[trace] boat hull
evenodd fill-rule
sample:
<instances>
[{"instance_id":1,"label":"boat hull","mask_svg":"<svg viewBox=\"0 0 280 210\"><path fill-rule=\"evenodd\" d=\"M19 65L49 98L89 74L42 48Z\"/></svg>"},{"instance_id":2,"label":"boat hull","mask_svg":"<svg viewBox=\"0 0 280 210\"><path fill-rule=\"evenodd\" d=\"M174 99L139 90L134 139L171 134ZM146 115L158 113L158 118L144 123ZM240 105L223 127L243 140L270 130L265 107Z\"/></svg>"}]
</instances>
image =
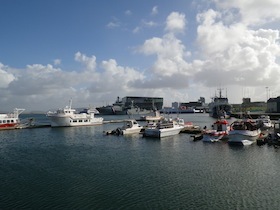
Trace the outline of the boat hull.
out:
<instances>
[{"instance_id":1,"label":"boat hull","mask_svg":"<svg viewBox=\"0 0 280 210\"><path fill-rule=\"evenodd\" d=\"M19 115L25 110L23 109L15 108L13 112L8 114L0 114L0 130L9 130L19 128L20 124L20 122Z\"/></svg>"},{"instance_id":2,"label":"boat hull","mask_svg":"<svg viewBox=\"0 0 280 210\"><path fill-rule=\"evenodd\" d=\"M179 134L183 127L177 127L175 128L159 129L149 128L145 129L144 134L145 137L162 138L163 137L171 136Z\"/></svg>"},{"instance_id":3,"label":"boat hull","mask_svg":"<svg viewBox=\"0 0 280 210\"><path fill-rule=\"evenodd\" d=\"M205 142L216 142L220 140L221 140L227 136L227 134L214 135L208 134L203 134L203 136L202 141Z\"/></svg>"},{"instance_id":4,"label":"boat hull","mask_svg":"<svg viewBox=\"0 0 280 210\"><path fill-rule=\"evenodd\" d=\"M49 116L51 123L51 127L69 127L80 126L84 126L99 125L103 123L103 118L93 118L95 119L81 118L77 119L65 116Z\"/></svg>"},{"instance_id":5,"label":"boat hull","mask_svg":"<svg viewBox=\"0 0 280 210\"><path fill-rule=\"evenodd\" d=\"M96 108L101 115L114 115L115 113L113 109L112 110L112 106L107 106L105 107L100 107Z\"/></svg>"},{"instance_id":6,"label":"boat hull","mask_svg":"<svg viewBox=\"0 0 280 210\"><path fill-rule=\"evenodd\" d=\"M132 134L139 134L142 129L142 127L138 127L140 128L132 128L123 130L123 135Z\"/></svg>"},{"instance_id":7,"label":"boat hull","mask_svg":"<svg viewBox=\"0 0 280 210\"><path fill-rule=\"evenodd\" d=\"M14 129L18 128L19 124L20 123L7 123L5 124L1 124L0 126L0 130L7 130Z\"/></svg>"},{"instance_id":8,"label":"boat hull","mask_svg":"<svg viewBox=\"0 0 280 210\"><path fill-rule=\"evenodd\" d=\"M256 130L251 131L247 130L233 130L229 132L228 138L229 138L228 142L231 143L243 143L244 140L247 140L253 142L257 140L260 136L261 132L260 129L258 129Z\"/></svg>"}]
</instances>

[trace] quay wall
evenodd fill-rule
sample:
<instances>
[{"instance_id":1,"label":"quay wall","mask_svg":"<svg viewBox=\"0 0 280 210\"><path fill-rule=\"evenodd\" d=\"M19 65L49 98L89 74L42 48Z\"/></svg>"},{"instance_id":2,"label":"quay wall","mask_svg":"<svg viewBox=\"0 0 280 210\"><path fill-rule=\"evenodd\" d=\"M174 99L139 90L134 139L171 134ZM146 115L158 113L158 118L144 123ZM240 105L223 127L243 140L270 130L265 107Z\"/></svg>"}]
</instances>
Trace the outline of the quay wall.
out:
<instances>
[{"instance_id":1,"label":"quay wall","mask_svg":"<svg viewBox=\"0 0 280 210\"><path fill-rule=\"evenodd\" d=\"M232 117L238 118L242 118L242 116L248 116L254 119L256 119L260 116L263 115L267 115L269 116L271 120L279 120L280 118L280 113L273 113L257 112L252 112L245 114L241 112L234 112L236 113L232 113L231 116Z\"/></svg>"}]
</instances>

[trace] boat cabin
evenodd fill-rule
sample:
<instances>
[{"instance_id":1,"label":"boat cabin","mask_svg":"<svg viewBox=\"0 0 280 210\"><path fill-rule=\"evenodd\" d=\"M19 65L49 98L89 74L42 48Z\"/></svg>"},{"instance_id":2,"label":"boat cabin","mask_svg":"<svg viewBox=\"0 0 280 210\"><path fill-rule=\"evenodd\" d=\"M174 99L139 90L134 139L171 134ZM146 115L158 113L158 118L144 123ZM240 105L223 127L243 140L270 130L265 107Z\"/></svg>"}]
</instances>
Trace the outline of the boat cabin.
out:
<instances>
[{"instance_id":1,"label":"boat cabin","mask_svg":"<svg viewBox=\"0 0 280 210\"><path fill-rule=\"evenodd\" d=\"M134 120L128 120L124 122L123 128L127 129L125 128L131 128L136 126L137 127L140 125Z\"/></svg>"},{"instance_id":2,"label":"boat cabin","mask_svg":"<svg viewBox=\"0 0 280 210\"><path fill-rule=\"evenodd\" d=\"M228 124L229 124L227 120L220 120L216 121L213 125L213 130L220 131L226 131L228 128Z\"/></svg>"}]
</instances>

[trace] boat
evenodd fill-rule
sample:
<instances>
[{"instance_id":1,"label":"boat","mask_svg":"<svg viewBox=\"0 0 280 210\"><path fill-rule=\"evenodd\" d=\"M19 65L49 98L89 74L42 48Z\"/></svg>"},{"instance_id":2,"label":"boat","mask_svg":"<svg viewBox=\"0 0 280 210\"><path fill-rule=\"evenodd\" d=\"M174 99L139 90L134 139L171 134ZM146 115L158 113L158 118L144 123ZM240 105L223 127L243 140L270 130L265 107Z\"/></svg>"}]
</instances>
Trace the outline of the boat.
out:
<instances>
[{"instance_id":1,"label":"boat","mask_svg":"<svg viewBox=\"0 0 280 210\"><path fill-rule=\"evenodd\" d=\"M51 123L51 127L66 127L79 126L83 126L98 125L103 123L103 118L101 117L95 118L95 113L90 111L90 109L85 113L77 113L75 109L72 108L72 100L70 100L69 105L62 109L58 109L57 111L53 112L51 111L47 112L46 116L50 119Z\"/></svg>"},{"instance_id":2,"label":"boat","mask_svg":"<svg viewBox=\"0 0 280 210\"><path fill-rule=\"evenodd\" d=\"M143 136L146 137L150 137L159 138L176 135L179 134L184 127L184 120L182 119L175 119L177 120L169 119L165 119L158 122L149 122L147 126L144 131Z\"/></svg>"},{"instance_id":3,"label":"boat","mask_svg":"<svg viewBox=\"0 0 280 210\"><path fill-rule=\"evenodd\" d=\"M198 134L191 135L190 138L194 141L198 141L203 139L203 133L196 133Z\"/></svg>"},{"instance_id":4,"label":"boat","mask_svg":"<svg viewBox=\"0 0 280 210\"><path fill-rule=\"evenodd\" d=\"M230 128L228 121L224 119L219 119L213 123L212 128L213 129L205 130L203 132L203 136L202 141L205 142L216 142L220 140L225 139L228 135Z\"/></svg>"},{"instance_id":5,"label":"boat","mask_svg":"<svg viewBox=\"0 0 280 210\"><path fill-rule=\"evenodd\" d=\"M261 133L260 127L256 122L256 121L249 119L242 119L244 120L235 121L231 124L229 133L228 134L228 139L229 137L228 143L231 144L235 144L248 145L254 142L260 137Z\"/></svg>"},{"instance_id":6,"label":"boat","mask_svg":"<svg viewBox=\"0 0 280 210\"><path fill-rule=\"evenodd\" d=\"M222 90L220 87L219 91L219 95L212 98L212 102L210 103L209 104L209 116L215 118L226 118L226 119L231 117L231 110L232 106L229 104L228 99L227 97L223 97L222 94Z\"/></svg>"},{"instance_id":7,"label":"boat","mask_svg":"<svg viewBox=\"0 0 280 210\"><path fill-rule=\"evenodd\" d=\"M257 144L260 146L266 144L268 144L270 146L275 146L273 147L278 148L280 145L280 120L276 120L273 124L273 129L271 130L269 130L268 135L261 139L259 139L257 140Z\"/></svg>"},{"instance_id":8,"label":"boat","mask_svg":"<svg viewBox=\"0 0 280 210\"><path fill-rule=\"evenodd\" d=\"M269 116L267 115L262 115L260 116L256 119L256 123L260 124L262 130L263 129L269 129L273 127L272 121L271 120Z\"/></svg>"},{"instance_id":9,"label":"boat","mask_svg":"<svg viewBox=\"0 0 280 210\"><path fill-rule=\"evenodd\" d=\"M103 107L98 107L96 108L101 115L115 115L117 111L118 112L120 113L122 110L123 103L120 100L118 96L116 102L111 105L101 106Z\"/></svg>"},{"instance_id":10,"label":"boat","mask_svg":"<svg viewBox=\"0 0 280 210\"><path fill-rule=\"evenodd\" d=\"M4 130L20 128L20 122L19 115L26 109L16 108L15 108L12 113L4 114L0 114L0 130Z\"/></svg>"},{"instance_id":11,"label":"boat","mask_svg":"<svg viewBox=\"0 0 280 210\"><path fill-rule=\"evenodd\" d=\"M135 134L139 134L140 132L143 128L143 126L139 125L137 121L133 119L128 119L130 120L125 120L123 126L116 129L112 131L107 131L106 133L107 135L112 134L120 135Z\"/></svg>"},{"instance_id":12,"label":"boat","mask_svg":"<svg viewBox=\"0 0 280 210\"><path fill-rule=\"evenodd\" d=\"M169 107L165 107L159 111L161 112L159 113L172 114L184 114L199 113L199 111L194 109L195 108L183 106L178 107L180 108Z\"/></svg>"},{"instance_id":13,"label":"boat","mask_svg":"<svg viewBox=\"0 0 280 210\"><path fill-rule=\"evenodd\" d=\"M162 117L164 116L161 116L159 111L158 110L153 112L154 113L153 115L141 116L140 119L142 121L159 121L164 118Z\"/></svg>"},{"instance_id":14,"label":"boat","mask_svg":"<svg viewBox=\"0 0 280 210\"><path fill-rule=\"evenodd\" d=\"M124 107L118 107L114 106L113 108L115 116L116 115L143 115L151 113L151 110L142 109L133 105L133 101L132 104L130 106L126 107L122 106Z\"/></svg>"},{"instance_id":15,"label":"boat","mask_svg":"<svg viewBox=\"0 0 280 210\"><path fill-rule=\"evenodd\" d=\"M125 105L125 104L123 101L122 102L118 96L116 102L111 105L103 106L104 107L99 107L95 108L99 111L100 114L105 115L143 115L151 113L151 110L144 109L136 106L135 107L133 99L130 103L130 105Z\"/></svg>"}]
</instances>

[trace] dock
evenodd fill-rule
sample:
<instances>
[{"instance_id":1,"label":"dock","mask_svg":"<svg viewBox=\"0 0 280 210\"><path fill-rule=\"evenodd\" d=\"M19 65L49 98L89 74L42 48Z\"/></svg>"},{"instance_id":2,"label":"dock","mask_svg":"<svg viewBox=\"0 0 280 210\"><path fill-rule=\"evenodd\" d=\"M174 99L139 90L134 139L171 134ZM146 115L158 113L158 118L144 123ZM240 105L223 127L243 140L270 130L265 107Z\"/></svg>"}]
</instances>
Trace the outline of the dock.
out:
<instances>
[{"instance_id":1,"label":"dock","mask_svg":"<svg viewBox=\"0 0 280 210\"><path fill-rule=\"evenodd\" d=\"M232 117L238 118L239 119L243 117L241 116L247 116L249 115L252 119L256 119L260 116L262 115L266 115L270 117L271 120L276 120L280 119L280 113L273 113L257 112L244 113L240 112L234 112L236 113L232 113L231 116Z\"/></svg>"}]
</instances>

